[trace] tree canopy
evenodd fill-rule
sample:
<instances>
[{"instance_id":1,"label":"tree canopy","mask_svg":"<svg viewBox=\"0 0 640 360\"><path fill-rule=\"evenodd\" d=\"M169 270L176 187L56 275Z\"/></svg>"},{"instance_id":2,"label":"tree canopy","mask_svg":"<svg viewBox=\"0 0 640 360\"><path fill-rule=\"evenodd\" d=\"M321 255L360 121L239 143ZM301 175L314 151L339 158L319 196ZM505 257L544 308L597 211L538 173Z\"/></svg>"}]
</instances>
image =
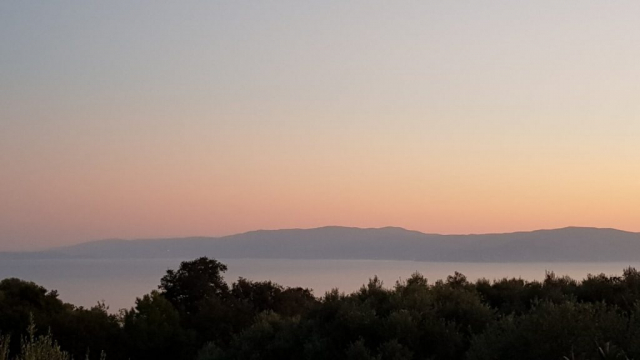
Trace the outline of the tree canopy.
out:
<instances>
[{"instance_id":1,"label":"tree canopy","mask_svg":"<svg viewBox=\"0 0 640 360\"><path fill-rule=\"evenodd\" d=\"M228 266L216 260L203 257L182 263L177 270L170 270L161 278L159 288L137 299L134 307L112 315L105 304L84 308L62 302L56 293L31 282L15 279L0 280L0 344L0 360L17 357L24 349L28 329L32 330L31 339L42 339L74 359L102 359L106 352L108 359L177 359L212 360L237 359L360 359L364 360L457 359L461 360L640 359L640 272L630 267L617 276L591 275L581 282L549 272L543 281L530 281L514 278L470 282L463 274L457 273L432 283L420 273L413 274L407 280L386 286L375 276L357 291L347 294L336 289L319 296L303 287L285 287L269 281L253 281L243 278L227 284L223 276Z\"/></svg>"}]
</instances>

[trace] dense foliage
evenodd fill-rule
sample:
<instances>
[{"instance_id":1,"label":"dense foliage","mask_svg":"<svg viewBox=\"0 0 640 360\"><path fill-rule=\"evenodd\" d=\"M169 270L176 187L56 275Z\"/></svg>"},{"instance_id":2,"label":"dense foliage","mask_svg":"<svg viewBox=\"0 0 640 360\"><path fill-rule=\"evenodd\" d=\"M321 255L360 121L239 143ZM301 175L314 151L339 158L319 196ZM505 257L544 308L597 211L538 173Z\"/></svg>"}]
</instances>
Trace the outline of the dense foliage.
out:
<instances>
[{"instance_id":1,"label":"dense foliage","mask_svg":"<svg viewBox=\"0 0 640 360\"><path fill-rule=\"evenodd\" d=\"M111 315L103 303L89 309L62 303L57 294L33 283L15 279L6 279L0 282L0 351L0 359L28 359L22 355L31 343L75 359L100 359L105 351L109 360L191 359L199 360L248 359L345 359L351 360L458 359L478 360L617 359L640 359L640 273L631 267L620 276L594 275L580 282L549 273L543 282L514 279L467 281L464 275L456 273L441 281L430 283L421 274L414 274L407 280L387 289L375 276L358 291L347 295L335 289L318 298L305 288L286 288L271 282L256 282L241 278L229 285L224 279L225 265L213 259L200 258L182 263L178 270L169 270L161 280L159 289L137 299L135 307Z\"/></svg>"}]
</instances>

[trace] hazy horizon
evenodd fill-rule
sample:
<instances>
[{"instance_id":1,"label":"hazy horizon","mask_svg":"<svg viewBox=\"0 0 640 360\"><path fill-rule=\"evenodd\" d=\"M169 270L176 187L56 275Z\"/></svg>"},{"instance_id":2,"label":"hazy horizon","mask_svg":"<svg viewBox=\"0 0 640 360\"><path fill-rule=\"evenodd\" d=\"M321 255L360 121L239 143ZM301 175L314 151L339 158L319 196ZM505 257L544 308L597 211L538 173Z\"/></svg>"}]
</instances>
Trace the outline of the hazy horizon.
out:
<instances>
[{"instance_id":1,"label":"hazy horizon","mask_svg":"<svg viewBox=\"0 0 640 360\"><path fill-rule=\"evenodd\" d=\"M245 234L254 232L271 231L302 230L314 230L326 228L333 228L366 229L386 229L393 228L400 229L412 232L418 232L424 234L461 236L472 235L490 235L542 231L556 230L576 228L606 230L613 230L631 233L640 233L640 232L608 227L599 227L577 226L569 225L556 228L547 228L520 230L500 233L499 232L477 233L428 233L413 229L409 229L399 226L387 225L389 226L370 227L346 226L342 225L324 225L324 226L301 228L291 228L257 229L227 234L218 235L196 234L186 235L174 237L154 238L125 238L119 237L109 238L91 239L73 244L64 244L67 245L77 245L89 242L108 240L135 240L158 239L164 239L199 238L215 238L231 236ZM42 248L45 249L52 249L50 248Z\"/></svg>"},{"instance_id":2,"label":"hazy horizon","mask_svg":"<svg viewBox=\"0 0 640 360\"><path fill-rule=\"evenodd\" d=\"M219 259L230 267L224 276L226 281L233 282L242 277L258 281L270 280L285 286L309 286L317 297L334 288L347 293L358 289L376 274L389 289L399 280L405 280L414 272L420 272L432 282L443 279L457 271L463 273L471 280L483 278L494 280L505 277L532 280L543 280L547 271L553 271L557 274L570 276L577 280L582 280L589 274L604 273L608 275L618 274L625 268L633 265L640 270L640 262L598 263L537 263L515 264L483 263L460 263L375 260L321 260ZM14 276L33 281L51 290L58 290L62 300L86 307L94 306L98 301L105 301L112 313L117 313L119 309L133 306L137 297L156 288L160 277L167 269L179 267L181 259L136 259L132 260L105 260L99 261L68 260L12 261L0 262L0 277Z\"/></svg>"},{"instance_id":3,"label":"hazy horizon","mask_svg":"<svg viewBox=\"0 0 640 360\"><path fill-rule=\"evenodd\" d=\"M66 243L61 245L57 245L28 249L4 249L0 248L0 252L11 252L15 251L19 252L23 252L50 250L54 250L59 247L79 245L88 243L112 240L123 240L127 241L146 240L179 239L202 238L221 238L259 232L274 232L296 230L318 230L328 228L339 228L365 230L399 229L410 232L415 232L427 235L462 236L487 235L500 235L546 231L551 231L569 229L583 229L606 230L611 230L635 234L640 234L640 232L608 227L568 226L564 226L556 228L543 228L537 229L519 230L507 232L469 233L428 233L417 230L405 228L398 226L364 227L336 225L327 225L323 226L306 228L286 228L264 229L257 229L227 234L218 235L194 234L171 237L126 238L122 237L88 239L74 243Z\"/></svg>"},{"instance_id":4,"label":"hazy horizon","mask_svg":"<svg viewBox=\"0 0 640 360\"><path fill-rule=\"evenodd\" d=\"M374 227L393 225L426 233L455 234L499 233L579 226L640 231L640 141L640 27L636 25L640 4L635 1L531 2L422 2L340 1L259 3L194 1L170 3L142 2L87 3L63 0L43 3L4 1L0 7L0 251L41 249L106 238L165 238L197 235L222 236L260 229L312 228L326 225Z\"/></svg>"}]
</instances>

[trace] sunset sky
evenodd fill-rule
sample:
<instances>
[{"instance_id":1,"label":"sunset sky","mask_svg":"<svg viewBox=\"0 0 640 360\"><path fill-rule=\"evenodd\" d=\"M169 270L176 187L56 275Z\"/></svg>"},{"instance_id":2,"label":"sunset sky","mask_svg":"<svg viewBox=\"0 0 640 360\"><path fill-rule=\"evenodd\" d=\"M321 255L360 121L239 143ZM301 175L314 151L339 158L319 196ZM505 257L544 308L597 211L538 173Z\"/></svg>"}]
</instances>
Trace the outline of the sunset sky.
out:
<instances>
[{"instance_id":1,"label":"sunset sky","mask_svg":"<svg viewBox=\"0 0 640 360\"><path fill-rule=\"evenodd\" d=\"M0 1L0 250L30 250L97 239L223 235L259 229L305 228L329 225L368 227L398 226L430 233L482 233L576 226L611 227L640 232L640 1L361 1L209 1L174 2Z\"/></svg>"}]
</instances>

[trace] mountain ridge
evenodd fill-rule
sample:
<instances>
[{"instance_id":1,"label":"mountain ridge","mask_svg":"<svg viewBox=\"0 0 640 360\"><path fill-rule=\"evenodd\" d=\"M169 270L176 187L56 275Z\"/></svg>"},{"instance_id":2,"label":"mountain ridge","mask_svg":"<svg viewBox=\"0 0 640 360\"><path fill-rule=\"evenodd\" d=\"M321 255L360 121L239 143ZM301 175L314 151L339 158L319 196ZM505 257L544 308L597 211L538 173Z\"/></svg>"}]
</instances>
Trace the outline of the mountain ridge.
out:
<instances>
[{"instance_id":1,"label":"mountain ridge","mask_svg":"<svg viewBox=\"0 0 640 360\"><path fill-rule=\"evenodd\" d=\"M0 253L0 258L77 258L84 259L157 258L192 258L202 256L221 258L351 259L408 260L425 261L480 262L547 262L640 261L640 234L611 228L580 227L572 226L563 228L488 234L430 234L398 227L364 228L337 226L326 226L306 229L256 230L238 234L216 237L197 236L174 238L146 239L106 239L53 248L45 251L16 253Z\"/></svg>"}]
</instances>

